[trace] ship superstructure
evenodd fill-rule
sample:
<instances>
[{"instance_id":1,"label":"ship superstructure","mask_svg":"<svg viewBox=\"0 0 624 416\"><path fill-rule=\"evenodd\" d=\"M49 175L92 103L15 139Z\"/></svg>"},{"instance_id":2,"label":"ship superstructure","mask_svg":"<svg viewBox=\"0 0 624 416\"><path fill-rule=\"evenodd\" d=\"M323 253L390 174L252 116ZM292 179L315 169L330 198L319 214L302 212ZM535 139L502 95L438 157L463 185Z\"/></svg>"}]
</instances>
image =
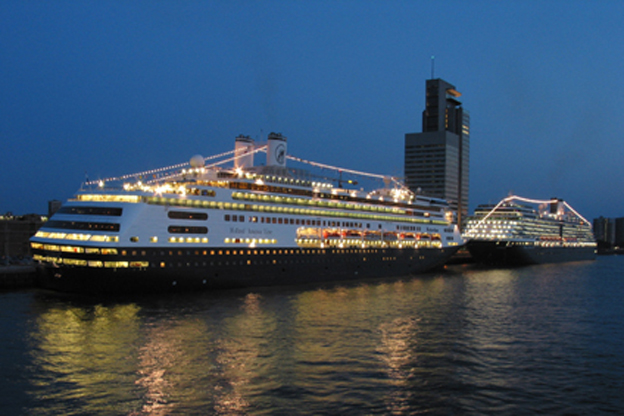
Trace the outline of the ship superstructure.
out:
<instances>
[{"instance_id":1,"label":"ship superstructure","mask_svg":"<svg viewBox=\"0 0 624 416\"><path fill-rule=\"evenodd\" d=\"M194 156L189 163L141 173L86 183L30 240L34 258L44 265L43 286L61 290L98 293L236 287L325 281L424 272L442 264L464 243L445 201L413 194L395 179L306 161L286 154L286 137L271 133L266 143L257 144L250 137L238 136L233 151L210 157ZM354 188L353 181L342 180L342 174L367 176L384 181L384 187L368 191ZM339 179L318 178L304 170L286 167L286 159L338 172ZM260 152L266 153L266 166L254 166L254 156Z\"/></svg>"},{"instance_id":2,"label":"ship superstructure","mask_svg":"<svg viewBox=\"0 0 624 416\"><path fill-rule=\"evenodd\" d=\"M510 196L495 204L479 205L474 214L467 222L463 235L467 242L467 247L474 259L479 262L491 264L532 264L595 259L596 244L590 223L563 200L555 198L548 200L536 200L515 196Z\"/></svg>"}]
</instances>

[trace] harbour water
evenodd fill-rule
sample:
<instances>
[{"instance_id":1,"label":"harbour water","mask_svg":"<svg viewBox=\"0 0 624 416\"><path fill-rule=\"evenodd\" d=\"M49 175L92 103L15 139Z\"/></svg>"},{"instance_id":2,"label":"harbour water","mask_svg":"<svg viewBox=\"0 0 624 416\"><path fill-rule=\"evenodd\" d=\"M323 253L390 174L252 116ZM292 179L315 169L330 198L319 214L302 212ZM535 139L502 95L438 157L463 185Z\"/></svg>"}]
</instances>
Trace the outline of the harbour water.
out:
<instances>
[{"instance_id":1,"label":"harbour water","mask_svg":"<svg viewBox=\"0 0 624 416\"><path fill-rule=\"evenodd\" d=\"M473 266L450 266L444 270L426 275L318 286L266 288L224 292L150 296L142 298L93 299L32 290L0 292L0 415L296 415L319 414L354 415L477 415L490 414L529 415L582 415L621 414L624 408L624 257L608 256L595 261L505 269L483 269Z\"/></svg>"}]
</instances>

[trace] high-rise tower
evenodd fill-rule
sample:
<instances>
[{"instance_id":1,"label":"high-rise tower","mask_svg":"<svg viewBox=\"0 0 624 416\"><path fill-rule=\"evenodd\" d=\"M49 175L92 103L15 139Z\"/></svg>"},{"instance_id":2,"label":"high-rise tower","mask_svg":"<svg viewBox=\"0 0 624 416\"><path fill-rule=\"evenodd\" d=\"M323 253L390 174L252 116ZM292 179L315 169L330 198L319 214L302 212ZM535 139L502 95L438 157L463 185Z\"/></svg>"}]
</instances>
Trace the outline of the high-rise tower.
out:
<instances>
[{"instance_id":1,"label":"high-rise tower","mask_svg":"<svg viewBox=\"0 0 624 416\"><path fill-rule=\"evenodd\" d=\"M446 199L457 216L457 221L460 226L468 211L469 185L469 115L459 100L460 94L453 85L441 79L428 79L426 83L426 103L422 118L422 133L409 133L405 135L405 174L407 186L413 191L426 195Z\"/></svg>"}]
</instances>

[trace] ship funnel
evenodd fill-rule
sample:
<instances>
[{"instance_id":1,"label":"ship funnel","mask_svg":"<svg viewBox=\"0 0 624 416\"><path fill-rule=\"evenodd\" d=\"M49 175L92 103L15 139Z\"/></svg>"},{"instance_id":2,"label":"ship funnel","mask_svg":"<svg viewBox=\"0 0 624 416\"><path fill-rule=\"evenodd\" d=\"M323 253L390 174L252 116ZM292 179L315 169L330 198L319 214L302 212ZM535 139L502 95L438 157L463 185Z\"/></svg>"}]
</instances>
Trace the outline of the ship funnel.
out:
<instances>
[{"instance_id":1,"label":"ship funnel","mask_svg":"<svg viewBox=\"0 0 624 416\"><path fill-rule=\"evenodd\" d=\"M550 205L550 214L556 215L559 216L563 215L565 211L564 207L563 200L556 198L552 198L552 199L549 205Z\"/></svg>"},{"instance_id":2,"label":"ship funnel","mask_svg":"<svg viewBox=\"0 0 624 416\"><path fill-rule=\"evenodd\" d=\"M248 136L239 135L235 140L235 157L234 164L235 168L245 169L253 167L254 161L254 155L253 150L254 144L254 140Z\"/></svg>"},{"instance_id":3,"label":"ship funnel","mask_svg":"<svg viewBox=\"0 0 624 416\"><path fill-rule=\"evenodd\" d=\"M268 137L267 162L267 166L271 166L286 167L286 153L287 147L286 138L280 134L276 133L271 133Z\"/></svg>"}]
</instances>

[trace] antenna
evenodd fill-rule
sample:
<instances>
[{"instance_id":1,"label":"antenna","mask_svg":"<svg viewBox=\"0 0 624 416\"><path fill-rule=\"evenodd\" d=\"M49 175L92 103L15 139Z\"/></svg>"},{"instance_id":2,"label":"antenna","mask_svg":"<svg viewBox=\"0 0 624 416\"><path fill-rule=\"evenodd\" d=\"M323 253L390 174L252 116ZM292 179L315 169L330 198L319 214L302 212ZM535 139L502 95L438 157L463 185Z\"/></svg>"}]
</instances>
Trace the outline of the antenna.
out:
<instances>
[{"instance_id":1,"label":"antenna","mask_svg":"<svg viewBox=\"0 0 624 416\"><path fill-rule=\"evenodd\" d=\"M435 56L432 55L431 58L431 79L434 79L434 68Z\"/></svg>"}]
</instances>

